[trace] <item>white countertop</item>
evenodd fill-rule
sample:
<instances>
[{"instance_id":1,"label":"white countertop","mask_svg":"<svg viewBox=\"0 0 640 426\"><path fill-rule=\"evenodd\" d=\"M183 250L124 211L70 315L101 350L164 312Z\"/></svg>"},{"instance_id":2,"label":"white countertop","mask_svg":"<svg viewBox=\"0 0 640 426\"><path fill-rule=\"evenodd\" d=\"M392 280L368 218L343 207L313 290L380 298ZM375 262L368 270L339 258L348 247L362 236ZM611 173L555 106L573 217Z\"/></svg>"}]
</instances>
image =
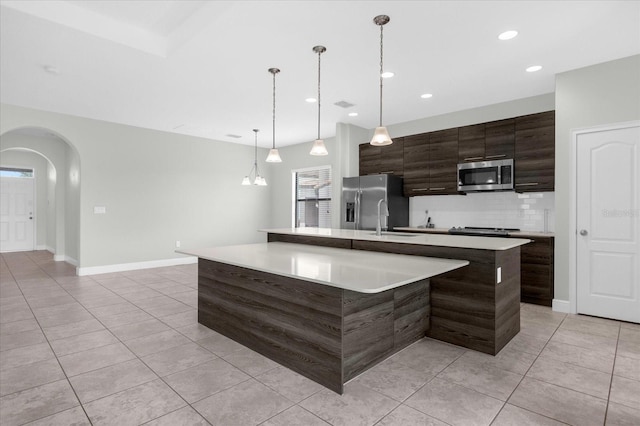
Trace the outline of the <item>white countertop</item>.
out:
<instances>
[{"instance_id":1,"label":"white countertop","mask_svg":"<svg viewBox=\"0 0 640 426\"><path fill-rule=\"evenodd\" d=\"M457 269L470 264L465 260L456 260L374 252L289 243L274 242L209 248L176 250L176 252L214 261L322 284L363 293L377 293Z\"/></svg>"},{"instance_id":2,"label":"white countertop","mask_svg":"<svg viewBox=\"0 0 640 426\"><path fill-rule=\"evenodd\" d=\"M530 239L470 236L424 233L425 234L394 232L385 233L381 236L376 236L374 231L365 231L327 228L282 228L278 229L265 229L260 231L270 233L292 235L347 239L366 241L375 241L422 245L463 248L500 251L514 248L529 243Z\"/></svg>"}]
</instances>

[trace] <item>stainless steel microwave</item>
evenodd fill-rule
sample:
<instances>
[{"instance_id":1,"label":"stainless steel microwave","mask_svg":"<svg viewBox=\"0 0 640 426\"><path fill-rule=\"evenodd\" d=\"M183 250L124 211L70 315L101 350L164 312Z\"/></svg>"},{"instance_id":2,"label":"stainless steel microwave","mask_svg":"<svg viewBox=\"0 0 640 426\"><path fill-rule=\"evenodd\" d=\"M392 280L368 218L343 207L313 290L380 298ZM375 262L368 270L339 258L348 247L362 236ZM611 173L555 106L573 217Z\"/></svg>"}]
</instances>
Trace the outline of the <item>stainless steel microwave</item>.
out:
<instances>
[{"instance_id":1,"label":"stainless steel microwave","mask_svg":"<svg viewBox=\"0 0 640 426\"><path fill-rule=\"evenodd\" d=\"M485 191L493 191L514 190L514 174L513 159L499 160L458 164L458 191L462 192Z\"/></svg>"}]
</instances>

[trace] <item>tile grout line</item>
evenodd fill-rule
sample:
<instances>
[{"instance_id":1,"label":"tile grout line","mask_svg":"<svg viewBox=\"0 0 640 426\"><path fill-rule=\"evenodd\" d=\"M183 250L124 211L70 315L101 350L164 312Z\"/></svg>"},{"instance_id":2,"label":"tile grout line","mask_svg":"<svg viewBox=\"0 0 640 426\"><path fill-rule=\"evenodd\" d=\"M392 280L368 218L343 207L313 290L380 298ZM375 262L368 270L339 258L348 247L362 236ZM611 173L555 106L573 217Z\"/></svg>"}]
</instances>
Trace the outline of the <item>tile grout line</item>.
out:
<instances>
[{"instance_id":1,"label":"tile grout line","mask_svg":"<svg viewBox=\"0 0 640 426\"><path fill-rule=\"evenodd\" d=\"M509 404L509 401L517 389L524 380L528 373L540 356L544 350L555 334L559 329L561 325L567 317L565 313L564 318L559 322L551 336L547 340L545 344L531 364L524 373L522 377L518 383L513 390L506 399L503 406L500 410L496 415L490 424L491 425L493 424L506 405ZM564 423L564 422L554 419L543 414L538 413L516 405L511 404L517 407L524 410L550 419Z\"/></svg>"},{"instance_id":2,"label":"tile grout line","mask_svg":"<svg viewBox=\"0 0 640 426\"><path fill-rule=\"evenodd\" d=\"M613 381L617 356L619 341L620 341L621 327L619 323L615 352L614 357L613 365L612 367L610 380L607 398L607 403L605 409L604 424L606 424L610 402L611 392Z\"/></svg>"},{"instance_id":3,"label":"tile grout line","mask_svg":"<svg viewBox=\"0 0 640 426\"><path fill-rule=\"evenodd\" d=\"M66 372L61 364L57 355L53 349L51 343L29 303L22 290L17 280L15 281L24 299L32 314L34 319L38 325L58 365L64 376L66 381L73 393L78 403L90 424L94 425L87 413L75 389L72 385ZM54 277L44 270L36 262L32 262L48 276L53 279L56 284L66 292L66 290L56 281ZM71 407L39 418L31 420L32 421L43 419L50 416L58 414L74 407ZM57 381L50 382L12 393L10 395L27 390L33 389L39 386L54 383Z\"/></svg>"}]
</instances>

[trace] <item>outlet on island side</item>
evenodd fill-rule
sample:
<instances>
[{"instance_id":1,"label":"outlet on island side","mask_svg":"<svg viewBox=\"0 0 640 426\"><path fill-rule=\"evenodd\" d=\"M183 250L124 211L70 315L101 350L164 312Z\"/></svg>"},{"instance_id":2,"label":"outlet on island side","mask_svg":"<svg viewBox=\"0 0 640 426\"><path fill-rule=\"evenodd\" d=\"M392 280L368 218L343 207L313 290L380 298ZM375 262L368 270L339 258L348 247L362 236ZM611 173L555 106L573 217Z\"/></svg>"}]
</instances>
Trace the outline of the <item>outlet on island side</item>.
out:
<instances>
[{"instance_id":1,"label":"outlet on island side","mask_svg":"<svg viewBox=\"0 0 640 426\"><path fill-rule=\"evenodd\" d=\"M176 240L175 245L176 248L180 248L181 246L181 242L178 240Z\"/></svg>"},{"instance_id":2,"label":"outlet on island side","mask_svg":"<svg viewBox=\"0 0 640 426\"><path fill-rule=\"evenodd\" d=\"M498 267L497 269L496 278L496 282L497 284L501 283L502 278L501 275L501 267Z\"/></svg>"}]
</instances>

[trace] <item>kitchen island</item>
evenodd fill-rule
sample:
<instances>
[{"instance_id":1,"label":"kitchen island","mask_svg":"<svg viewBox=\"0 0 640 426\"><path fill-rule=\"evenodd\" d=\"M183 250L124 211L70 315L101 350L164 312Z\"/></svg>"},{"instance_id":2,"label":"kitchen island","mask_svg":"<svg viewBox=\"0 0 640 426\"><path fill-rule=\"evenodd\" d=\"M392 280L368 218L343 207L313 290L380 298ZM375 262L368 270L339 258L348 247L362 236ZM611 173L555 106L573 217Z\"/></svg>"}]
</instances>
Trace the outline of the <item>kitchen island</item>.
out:
<instances>
[{"instance_id":1,"label":"kitchen island","mask_svg":"<svg viewBox=\"0 0 640 426\"><path fill-rule=\"evenodd\" d=\"M433 277L430 281L430 321L426 336L493 355L497 354L520 330L520 247L531 240L520 238L473 237L458 235L424 234L389 232L377 237L373 231L312 228L263 229L268 235L268 242L283 242L344 248L353 250L403 254L436 258L467 260L470 264L464 268Z\"/></svg>"},{"instance_id":2,"label":"kitchen island","mask_svg":"<svg viewBox=\"0 0 640 426\"><path fill-rule=\"evenodd\" d=\"M429 283L431 278L467 266L469 261L359 251L343 248L274 242L268 243L178 251L198 257L198 322L341 394L344 383L396 352L423 337L429 327L430 310Z\"/></svg>"}]
</instances>

